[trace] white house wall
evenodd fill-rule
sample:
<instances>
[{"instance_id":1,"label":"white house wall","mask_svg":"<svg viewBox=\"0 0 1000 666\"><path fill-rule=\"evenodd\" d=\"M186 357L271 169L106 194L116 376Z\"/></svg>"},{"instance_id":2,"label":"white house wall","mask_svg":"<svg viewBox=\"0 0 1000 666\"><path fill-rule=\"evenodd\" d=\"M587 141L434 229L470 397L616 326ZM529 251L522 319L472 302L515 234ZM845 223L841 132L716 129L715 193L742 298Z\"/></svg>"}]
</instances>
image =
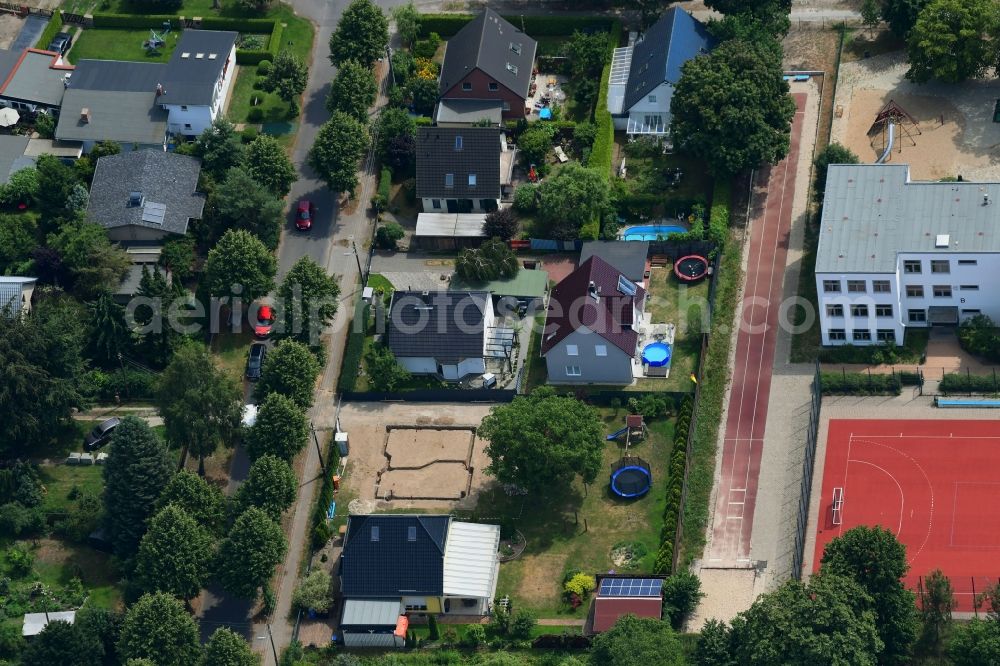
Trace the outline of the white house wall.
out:
<instances>
[{"instance_id":1,"label":"white house wall","mask_svg":"<svg viewBox=\"0 0 1000 666\"><path fill-rule=\"evenodd\" d=\"M187 106L166 104L164 108L168 111L168 131L173 134L181 134L189 136L197 136L210 126L213 118L210 106Z\"/></svg>"},{"instance_id":2,"label":"white house wall","mask_svg":"<svg viewBox=\"0 0 1000 666\"><path fill-rule=\"evenodd\" d=\"M631 107L627 110L630 114L653 113L669 113L670 111L673 92L673 86L667 82L663 82L649 94L644 96ZM650 102L650 96L655 97L655 102Z\"/></svg>"}]
</instances>

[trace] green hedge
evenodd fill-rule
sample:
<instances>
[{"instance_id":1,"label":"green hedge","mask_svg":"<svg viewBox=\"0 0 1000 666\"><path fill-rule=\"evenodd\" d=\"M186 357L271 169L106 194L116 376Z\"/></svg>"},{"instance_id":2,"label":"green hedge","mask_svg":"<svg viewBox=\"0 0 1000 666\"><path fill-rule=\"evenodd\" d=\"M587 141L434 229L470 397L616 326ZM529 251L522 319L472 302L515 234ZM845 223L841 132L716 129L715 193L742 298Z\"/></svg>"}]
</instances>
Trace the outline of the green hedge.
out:
<instances>
[{"instance_id":1,"label":"green hedge","mask_svg":"<svg viewBox=\"0 0 1000 666\"><path fill-rule=\"evenodd\" d=\"M653 566L654 574L671 574L673 567L675 544L674 540L676 535L682 508L683 481L687 458L687 446L690 423L693 413L693 399L689 396L682 401L675 424L674 440L667 471L667 479L661 541Z\"/></svg>"},{"instance_id":2,"label":"green hedge","mask_svg":"<svg viewBox=\"0 0 1000 666\"><path fill-rule=\"evenodd\" d=\"M274 25L279 22L271 19L206 17L201 20L201 29L233 31L244 33L270 33L274 29Z\"/></svg>"},{"instance_id":3,"label":"green hedge","mask_svg":"<svg viewBox=\"0 0 1000 666\"><path fill-rule=\"evenodd\" d=\"M161 30L164 21L170 21L172 30L179 30L184 28L179 16L173 15L140 15L130 14L96 13L93 17L93 28L100 28L149 29Z\"/></svg>"},{"instance_id":4,"label":"green hedge","mask_svg":"<svg viewBox=\"0 0 1000 666\"><path fill-rule=\"evenodd\" d=\"M725 244L729 233L729 205L731 201L731 182L723 179L717 179L714 186L712 198L712 205L710 213L708 229L708 239L721 247Z\"/></svg>"},{"instance_id":5,"label":"green hedge","mask_svg":"<svg viewBox=\"0 0 1000 666\"><path fill-rule=\"evenodd\" d=\"M56 35L61 31L64 25L62 11L55 11L53 15L35 46L40 49L45 49Z\"/></svg>"},{"instance_id":6,"label":"green hedge","mask_svg":"<svg viewBox=\"0 0 1000 666\"><path fill-rule=\"evenodd\" d=\"M614 143L614 129L612 117L607 108L608 84L610 72L610 62L603 68L599 94L594 114L597 131L588 161L588 167L603 171L606 177L610 180L611 176L613 147Z\"/></svg>"},{"instance_id":7,"label":"green hedge","mask_svg":"<svg viewBox=\"0 0 1000 666\"><path fill-rule=\"evenodd\" d=\"M530 16L510 15L503 17L518 29L523 28L530 37L571 35L575 31L609 31L617 21L603 17L569 16ZM471 14L422 14L420 18L420 36L425 37L434 31L444 38L453 36L475 17Z\"/></svg>"},{"instance_id":8,"label":"green hedge","mask_svg":"<svg viewBox=\"0 0 1000 666\"><path fill-rule=\"evenodd\" d=\"M91 370L84 375L81 384L82 392L89 397L103 403L110 403L118 400L126 402L151 400L155 395L156 378L154 374L130 369L109 371Z\"/></svg>"},{"instance_id":9,"label":"green hedge","mask_svg":"<svg viewBox=\"0 0 1000 666\"><path fill-rule=\"evenodd\" d=\"M327 519L327 510L334 497L333 475L339 469L339 451L332 441L328 444L325 456L327 473L323 476L323 482L313 511L310 534L313 550L317 550L323 547L334 533Z\"/></svg>"},{"instance_id":10,"label":"green hedge","mask_svg":"<svg viewBox=\"0 0 1000 666\"><path fill-rule=\"evenodd\" d=\"M360 369L369 314L369 304L359 299L355 307L353 316L348 333L348 337L342 362L341 375L339 379L339 390L344 391L353 391L357 381L357 376ZM365 322L358 331L354 322Z\"/></svg>"},{"instance_id":11,"label":"green hedge","mask_svg":"<svg viewBox=\"0 0 1000 666\"><path fill-rule=\"evenodd\" d=\"M901 380L894 374L843 373L831 372L825 372L821 374L822 395L899 395L901 391Z\"/></svg>"},{"instance_id":12,"label":"green hedge","mask_svg":"<svg viewBox=\"0 0 1000 666\"><path fill-rule=\"evenodd\" d=\"M939 385L940 392L944 394L961 393L983 393L994 394L998 392L997 379L994 375L980 376L957 373L944 375Z\"/></svg>"},{"instance_id":13,"label":"green hedge","mask_svg":"<svg viewBox=\"0 0 1000 666\"><path fill-rule=\"evenodd\" d=\"M391 195L392 173L391 169L384 166L381 170L379 182L376 194L373 200L379 209L383 209L388 206Z\"/></svg>"}]
</instances>

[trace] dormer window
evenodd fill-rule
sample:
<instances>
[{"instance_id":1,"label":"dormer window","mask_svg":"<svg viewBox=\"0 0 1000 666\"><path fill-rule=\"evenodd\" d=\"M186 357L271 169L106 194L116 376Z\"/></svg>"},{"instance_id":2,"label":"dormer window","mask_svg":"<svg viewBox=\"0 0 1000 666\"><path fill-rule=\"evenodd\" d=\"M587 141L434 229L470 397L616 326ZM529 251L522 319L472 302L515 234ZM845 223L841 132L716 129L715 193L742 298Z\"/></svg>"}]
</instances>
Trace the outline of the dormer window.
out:
<instances>
[{"instance_id":1,"label":"dormer window","mask_svg":"<svg viewBox=\"0 0 1000 666\"><path fill-rule=\"evenodd\" d=\"M454 151L461 151L463 148L463 139L461 135L457 135L459 136L455 136Z\"/></svg>"},{"instance_id":2,"label":"dormer window","mask_svg":"<svg viewBox=\"0 0 1000 666\"><path fill-rule=\"evenodd\" d=\"M522 44L518 43L510 42L510 49L514 54L520 55L522 51Z\"/></svg>"}]
</instances>

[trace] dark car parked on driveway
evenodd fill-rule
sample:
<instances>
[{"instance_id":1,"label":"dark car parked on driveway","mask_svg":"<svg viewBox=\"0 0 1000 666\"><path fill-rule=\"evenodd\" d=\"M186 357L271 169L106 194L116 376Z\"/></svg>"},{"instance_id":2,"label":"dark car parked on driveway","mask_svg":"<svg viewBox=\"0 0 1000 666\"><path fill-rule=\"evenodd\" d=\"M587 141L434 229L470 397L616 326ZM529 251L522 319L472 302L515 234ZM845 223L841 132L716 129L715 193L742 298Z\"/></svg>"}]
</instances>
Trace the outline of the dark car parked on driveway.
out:
<instances>
[{"instance_id":1,"label":"dark car parked on driveway","mask_svg":"<svg viewBox=\"0 0 1000 666\"><path fill-rule=\"evenodd\" d=\"M248 380L253 381L257 381L261 375L261 371L267 348L264 343L256 342L251 345L248 357L245 375Z\"/></svg>"},{"instance_id":2,"label":"dark car parked on driveway","mask_svg":"<svg viewBox=\"0 0 1000 666\"><path fill-rule=\"evenodd\" d=\"M120 418L111 418L97 425L84 439L84 447L85 451L93 451L103 446L109 442L111 435L120 422Z\"/></svg>"},{"instance_id":3,"label":"dark car parked on driveway","mask_svg":"<svg viewBox=\"0 0 1000 666\"><path fill-rule=\"evenodd\" d=\"M72 44L72 36L67 32L60 32L55 35L49 44L46 50L64 55L68 51Z\"/></svg>"}]
</instances>

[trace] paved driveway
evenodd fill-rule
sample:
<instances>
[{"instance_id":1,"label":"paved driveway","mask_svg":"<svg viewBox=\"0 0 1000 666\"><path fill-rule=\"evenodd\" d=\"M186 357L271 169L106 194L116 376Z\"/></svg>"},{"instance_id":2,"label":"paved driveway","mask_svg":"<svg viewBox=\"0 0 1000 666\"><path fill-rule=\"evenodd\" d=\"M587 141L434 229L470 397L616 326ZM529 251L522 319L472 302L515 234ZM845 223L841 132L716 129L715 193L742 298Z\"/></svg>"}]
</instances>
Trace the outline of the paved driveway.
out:
<instances>
[{"instance_id":1,"label":"paved driveway","mask_svg":"<svg viewBox=\"0 0 1000 666\"><path fill-rule=\"evenodd\" d=\"M27 16L21 29L9 50L15 51L19 51L25 48L33 47L43 32L49 21L49 19L36 15Z\"/></svg>"}]
</instances>

